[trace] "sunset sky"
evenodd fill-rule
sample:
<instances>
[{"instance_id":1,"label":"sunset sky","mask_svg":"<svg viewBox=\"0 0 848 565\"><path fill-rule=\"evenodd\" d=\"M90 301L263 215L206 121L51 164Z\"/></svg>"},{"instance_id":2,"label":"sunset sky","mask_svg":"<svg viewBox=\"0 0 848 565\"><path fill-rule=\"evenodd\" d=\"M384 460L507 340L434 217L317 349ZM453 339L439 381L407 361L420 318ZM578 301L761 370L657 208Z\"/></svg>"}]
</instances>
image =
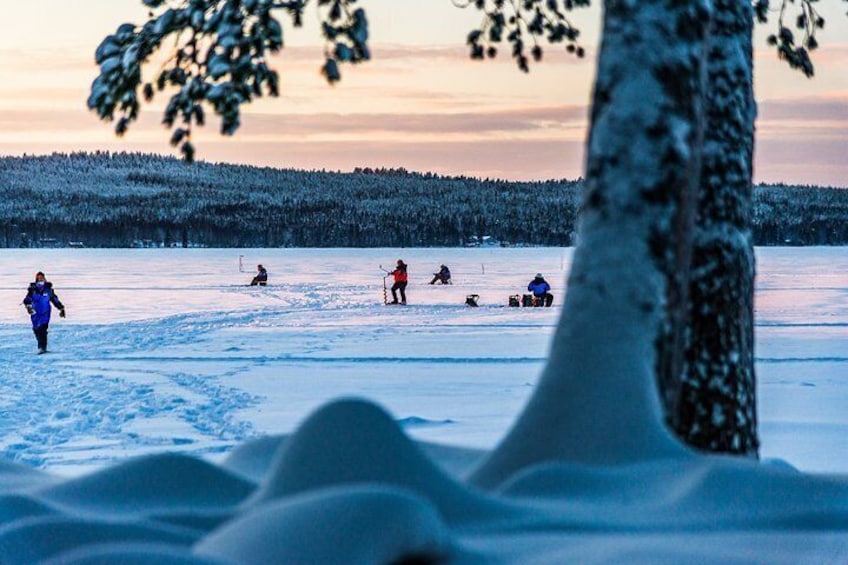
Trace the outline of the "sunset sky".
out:
<instances>
[{"instance_id":1,"label":"sunset sky","mask_svg":"<svg viewBox=\"0 0 848 565\"><path fill-rule=\"evenodd\" d=\"M347 170L357 166L405 167L412 170L514 179L576 178L582 174L583 148L600 21L599 1L573 18L584 33L588 57L578 61L555 47L546 49L546 60L525 76L504 53L492 62L469 61L464 36L480 20L476 10L455 8L449 0L363 0L369 14L373 60L356 68L344 67L342 83L330 88L318 73L323 53L313 9L306 11L311 24L301 29L285 28L286 49L272 60L281 77L282 93L278 99L263 99L247 108L236 138L221 138L213 121L195 139L200 159L297 168ZM89 85L97 73L92 54L100 40L123 22L144 22L147 13L139 0L41 0L37 3L8 1L4 7L0 51L0 154L13 154L99 149L172 153L168 132L159 125L162 97L124 139L115 139L111 128L84 107ZM845 2L827 0L819 5L828 22L818 36L822 48L815 53L816 77L810 80L787 68L765 44L766 28L757 31L755 85L759 105L755 180L848 186L848 19Z\"/></svg>"}]
</instances>

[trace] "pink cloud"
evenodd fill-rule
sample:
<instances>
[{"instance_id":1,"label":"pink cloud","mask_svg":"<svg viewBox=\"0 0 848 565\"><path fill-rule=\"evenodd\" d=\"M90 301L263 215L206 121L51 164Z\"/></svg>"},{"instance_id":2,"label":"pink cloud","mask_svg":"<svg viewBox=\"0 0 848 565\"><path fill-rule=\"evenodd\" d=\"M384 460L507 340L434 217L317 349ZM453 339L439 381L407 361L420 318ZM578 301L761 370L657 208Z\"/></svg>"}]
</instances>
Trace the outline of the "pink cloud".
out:
<instances>
[{"instance_id":1,"label":"pink cloud","mask_svg":"<svg viewBox=\"0 0 848 565\"><path fill-rule=\"evenodd\" d=\"M822 96L806 98L765 100L759 103L759 120L796 120L811 121L815 120L837 122L848 122L848 92L840 95Z\"/></svg>"},{"instance_id":2,"label":"pink cloud","mask_svg":"<svg viewBox=\"0 0 848 565\"><path fill-rule=\"evenodd\" d=\"M357 113L348 115L329 113L303 114L245 114L243 128L238 135L244 137L259 135L293 137L322 134L369 135L377 133L392 134L399 136L418 134L450 135L455 134L483 135L498 132L524 133L539 130L553 130L582 125L586 119L586 109L578 106L544 106L528 108L454 113ZM78 131L82 129L107 128L94 114L83 110L15 110L0 110L0 129L4 132L45 132ZM132 127L145 131L160 130L158 113L146 111L142 123ZM205 129L214 131L216 126L210 123Z\"/></svg>"}]
</instances>

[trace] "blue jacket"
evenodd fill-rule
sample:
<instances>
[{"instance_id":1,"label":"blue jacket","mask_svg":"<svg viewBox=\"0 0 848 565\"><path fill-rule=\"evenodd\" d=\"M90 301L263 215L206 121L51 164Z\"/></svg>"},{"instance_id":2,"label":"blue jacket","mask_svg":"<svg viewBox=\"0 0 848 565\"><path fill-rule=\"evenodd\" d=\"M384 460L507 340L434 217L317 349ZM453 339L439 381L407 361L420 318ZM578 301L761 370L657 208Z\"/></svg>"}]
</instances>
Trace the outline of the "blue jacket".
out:
<instances>
[{"instance_id":1,"label":"blue jacket","mask_svg":"<svg viewBox=\"0 0 848 565\"><path fill-rule=\"evenodd\" d=\"M50 322L51 307L51 303L59 309L64 309L63 305L54 292L52 287L52 283L46 282L40 287L34 282L29 284L27 294L23 301L24 305L31 306L34 311L31 315L31 319L33 328L37 328Z\"/></svg>"},{"instance_id":2,"label":"blue jacket","mask_svg":"<svg viewBox=\"0 0 848 565\"><path fill-rule=\"evenodd\" d=\"M257 274L254 278L253 281L258 282L267 282L268 278L268 274L266 268L261 268L263 269L259 269Z\"/></svg>"},{"instance_id":3,"label":"blue jacket","mask_svg":"<svg viewBox=\"0 0 848 565\"><path fill-rule=\"evenodd\" d=\"M544 278L540 278L536 277L530 282L528 286L528 291L532 291L535 296L543 296L551 290L550 286Z\"/></svg>"}]
</instances>

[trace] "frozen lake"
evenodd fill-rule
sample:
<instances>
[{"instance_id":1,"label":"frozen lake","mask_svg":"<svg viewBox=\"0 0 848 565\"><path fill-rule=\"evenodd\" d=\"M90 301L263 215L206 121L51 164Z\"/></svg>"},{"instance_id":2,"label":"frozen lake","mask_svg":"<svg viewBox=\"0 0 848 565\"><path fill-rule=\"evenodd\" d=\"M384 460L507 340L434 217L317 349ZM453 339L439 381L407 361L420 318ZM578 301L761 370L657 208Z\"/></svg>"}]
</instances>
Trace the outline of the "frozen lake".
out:
<instances>
[{"instance_id":1,"label":"frozen lake","mask_svg":"<svg viewBox=\"0 0 848 565\"><path fill-rule=\"evenodd\" d=\"M9 458L64 474L76 474L134 455L171 450L214 457L259 434L290 432L312 409L337 396L364 396L383 404L415 438L482 448L494 446L524 404L541 370L561 305L572 250L555 248L502 249L298 249L4 250L0 284L0 451ZM848 248L759 248L758 253L757 312L757 360L762 456L784 459L802 470L848 473ZM50 355L35 356L35 341L21 303L27 283L39 269L45 271L68 310L68 318L51 322ZM409 307L383 307L383 275L378 265L391 266L399 256L410 265ZM522 293L534 273L542 272L555 289L554 309L507 309L507 296ZM426 285L441 262L452 267L455 285L446 287ZM258 262L269 268L269 287L246 287ZM480 309L463 306L466 294L480 294ZM238 272L241 254L246 272Z\"/></svg>"}]
</instances>

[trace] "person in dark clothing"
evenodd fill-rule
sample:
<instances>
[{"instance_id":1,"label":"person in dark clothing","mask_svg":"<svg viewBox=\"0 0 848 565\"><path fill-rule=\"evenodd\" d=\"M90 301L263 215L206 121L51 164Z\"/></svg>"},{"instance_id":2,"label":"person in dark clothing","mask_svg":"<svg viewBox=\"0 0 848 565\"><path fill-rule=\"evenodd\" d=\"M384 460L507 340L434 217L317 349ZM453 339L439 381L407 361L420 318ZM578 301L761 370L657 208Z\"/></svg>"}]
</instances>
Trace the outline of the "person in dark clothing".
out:
<instances>
[{"instance_id":1,"label":"person in dark clothing","mask_svg":"<svg viewBox=\"0 0 848 565\"><path fill-rule=\"evenodd\" d=\"M434 273L434 278L428 283L432 285L438 282L444 285L448 284L452 284L451 279L451 274L449 268L445 265L441 265L438 273Z\"/></svg>"},{"instance_id":2,"label":"person in dark clothing","mask_svg":"<svg viewBox=\"0 0 848 565\"><path fill-rule=\"evenodd\" d=\"M392 304L398 304L397 292L399 291L401 299L400 304L405 305L407 304L405 292L408 282L407 264L406 264L400 259L398 259L396 269L390 273L388 273L394 277L394 283L391 288L393 299Z\"/></svg>"},{"instance_id":3,"label":"person in dark clothing","mask_svg":"<svg viewBox=\"0 0 848 565\"><path fill-rule=\"evenodd\" d=\"M252 286L266 286L268 277L267 270L260 263L257 267L257 274L252 280L250 284Z\"/></svg>"},{"instance_id":4,"label":"person in dark clothing","mask_svg":"<svg viewBox=\"0 0 848 565\"><path fill-rule=\"evenodd\" d=\"M35 281L30 283L23 303L31 319L34 334L37 340L38 354L47 353L47 337L52 305L59 309L59 316L64 318L66 314L64 306L55 293L51 283L47 282L43 272L38 272L35 277Z\"/></svg>"},{"instance_id":5,"label":"person in dark clothing","mask_svg":"<svg viewBox=\"0 0 848 565\"><path fill-rule=\"evenodd\" d=\"M537 273L534 279L528 284L528 291L532 292L534 297L534 305L540 306L551 307L554 296L550 293L551 288L548 282L543 277L541 273Z\"/></svg>"}]
</instances>

